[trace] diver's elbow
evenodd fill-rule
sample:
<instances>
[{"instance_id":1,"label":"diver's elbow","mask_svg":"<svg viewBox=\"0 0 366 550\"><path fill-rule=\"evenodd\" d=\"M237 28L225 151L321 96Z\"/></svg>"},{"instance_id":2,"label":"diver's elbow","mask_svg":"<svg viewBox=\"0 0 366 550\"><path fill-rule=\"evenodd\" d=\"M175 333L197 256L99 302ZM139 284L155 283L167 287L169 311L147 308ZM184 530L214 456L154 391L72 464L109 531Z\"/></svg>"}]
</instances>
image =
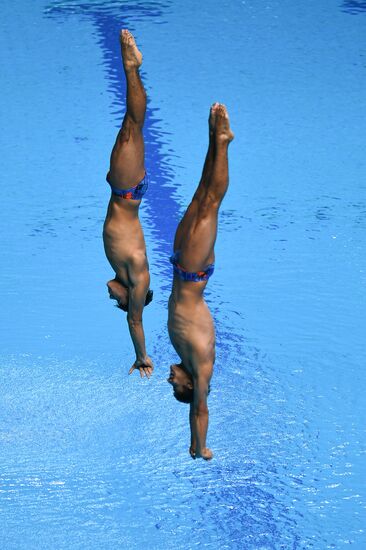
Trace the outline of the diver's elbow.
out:
<instances>
[{"instance_id":1,"label":"diver's elbow","mask_svg":"<svg viewBox=\"0 0 366 550\"><path fill-rule=\"evenodd\" d=\"M133 317L127 316L127 320L130 327L133 328L137 328L141 326L142 324L142 318L140 317Z\"/></svg>"}]
</instances>

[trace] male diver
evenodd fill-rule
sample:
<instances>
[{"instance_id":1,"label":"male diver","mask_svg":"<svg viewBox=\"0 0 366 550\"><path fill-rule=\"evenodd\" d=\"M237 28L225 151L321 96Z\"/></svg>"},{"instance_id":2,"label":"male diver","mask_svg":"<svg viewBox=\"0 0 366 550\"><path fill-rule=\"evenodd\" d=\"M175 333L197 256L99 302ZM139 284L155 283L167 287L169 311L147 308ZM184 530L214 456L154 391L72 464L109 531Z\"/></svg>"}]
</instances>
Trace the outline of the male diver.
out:
<instances>
[{"instance_id":1,"label":"male diver","mask_svg":"<svg viewBox=\"0 0 366 550\"><path fill-rule=\"evenodd\" d=\"M145 117L146 105L146 94L138 71L142 61L142 54L137 48L133 35L127 30L121 30L120 37L122 60L127 83L126 102L126 112L111 154L109 171L106 178L111 188L111 196L103 230L103 239L106 256L115 272L115 278L107 283L110 298L116 300L119 308L127 312L128 325L136 356L135 362L129 370L129 374L138 369L141 377L150 377L153 370L153 363L146 351L144 330L142 320L143 307L152 300L152 293L149 289L150 279L144 236L138 215L140 203L148 185L144 162L144 143L142 131Z\"/></svg>"},{"instance_id":2,"label":"male diver","mask_svg":"<svg viewBox=\"0 0 366 550\"><path fill-rule=\"evenodd\" d=\"M169 302L168 327L170 339L181 360L180 364L171 365L168 381L173 387L174 395L178 401L190 404L189 418L190 422L191 442L189 451L192 458L202 458L209 461L214 455L206 445L206 438L208 427L208 413L207 399L215 358L215 333L213 320L203 295L208 280L214 270L214 247L217 234L218 212L228 186L228 146L234 137L230 128L228 114L224 105L216 103L211 107L209 119L209 145L200 182L191 202L176 230L174 245L174 253L171 259L174 274L172 290Z\"/></svg>"}]
</instances>

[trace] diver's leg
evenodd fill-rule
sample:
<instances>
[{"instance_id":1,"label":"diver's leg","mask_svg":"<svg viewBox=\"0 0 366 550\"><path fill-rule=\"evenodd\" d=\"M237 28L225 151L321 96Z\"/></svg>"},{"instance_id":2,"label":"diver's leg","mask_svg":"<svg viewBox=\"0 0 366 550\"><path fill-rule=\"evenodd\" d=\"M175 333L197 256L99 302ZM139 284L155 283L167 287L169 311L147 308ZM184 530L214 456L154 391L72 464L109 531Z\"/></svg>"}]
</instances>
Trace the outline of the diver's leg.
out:
<instances>
[{"instance_id":1,"label":"diver's leg","mask_svg":"<svg viewBox=\"0 0 366 550\"><path fill-rule=\"evenodd\" d=\"M144 143L142 131L145 117L146 107L146 93L141 80L139 72L139 68L142 62L142 54L137 48L133 35L127 30L122 30L120 35L121 51L124 70L126 78L127 87L126 96L126 113L124 117L121 129L118 134L111 156L110 169L107 178L111 184L123 188L128 188L133 186L143 179L145 173L144 160Z\"/></svg>"},{"instance_id":2,"label":"diver's leg","mask_svg":"<svg viewBox=\"0 0 366 550\"><path fill-rule=\"evenodd\" d=\"M215 111L218 105L216 102L215 104L211 106L209 118L209 142L205 160L200 181L191 202L179 224L176 231L174 243L174 250L179 250L181 247L182 238L184 238L196 217L198 209L199 200L203 198L207 184L209 180L214 160L215 152L215 136L214 132L215 126Z\"/></svg>"},{"instance_id":3,"label":"diver's leg","mask_svg":"<svg viewBox=\"0 0 366 550\"><path fill-rule=\"evenodd\" d=\"M219 105L220 104L216 103L211 106L208 122L209 124L209 141L208 148L204 164L200 181L196 191L194 195L193 199L199 199L207 186L212 170L215 154L216 147L215 146L215 130L216 114L216 110Z\"/></svg>"},{"instance_id":4,"label":"diver's leg","mask_svg":"<svg viewBox=\"0 0 366 550\"><path fill-rule=\"evenodd\" d=\"M229 181L228 172L228 149L229 143L233 140L234 135L230 128L229 118L225 105L218 104L215 110L215 126L214 130L215 154L211 170L205 187L207 191L205 199L214 203L218 203L219 208L227 189Z\"/></svg>"},{"instance_id":5,"label":"diver's leg","mask_svg":"<svg viewBox=\"0 0 366 550\"><path fill-rule=\"evenodd\" d=\"M230 128L228 115L225 106L218 104L215 108L215 122L213 132L214 154L212 164L198 187L198 199L191 201L194 206L194 217L193 212L187 222L183 219L180 247L180 264L189 271L198 271L214 261L214 246L217 234L218 211L227 189L229 181L228 174L228 147L234 136Z\"/></svg>"}]
</instances>

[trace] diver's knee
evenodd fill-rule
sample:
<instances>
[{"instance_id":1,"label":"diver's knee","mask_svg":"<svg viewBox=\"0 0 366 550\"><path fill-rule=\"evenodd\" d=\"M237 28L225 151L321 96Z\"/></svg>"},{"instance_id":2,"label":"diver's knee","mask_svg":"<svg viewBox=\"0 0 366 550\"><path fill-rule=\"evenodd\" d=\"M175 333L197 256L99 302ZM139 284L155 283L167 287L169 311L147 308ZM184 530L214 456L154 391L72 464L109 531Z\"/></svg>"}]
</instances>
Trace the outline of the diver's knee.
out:
<instances>
[{"instance_id":1,"label":"diver's knee","mask_svg":"<svg viewBox=\"0 0 366 550\"><path fill-rule=\"evenodd\" d=\"M143 116L132 116L128 111L125 116L122 128L125 126L131 134L131 132L135 133L142 133L145 117Z\"/></svg>"},{"instance_id":2,"label":"diver's knee","mask_svg":"<svg viewBox=\"0 0 366 550\"><path fill-rule=\"evenodd\" d=\"M213 194L208 192L203 196L199 202L199 217L202 218L208 217L217 212L220 205L220 199Z\"/></svg>"}]
</instances>

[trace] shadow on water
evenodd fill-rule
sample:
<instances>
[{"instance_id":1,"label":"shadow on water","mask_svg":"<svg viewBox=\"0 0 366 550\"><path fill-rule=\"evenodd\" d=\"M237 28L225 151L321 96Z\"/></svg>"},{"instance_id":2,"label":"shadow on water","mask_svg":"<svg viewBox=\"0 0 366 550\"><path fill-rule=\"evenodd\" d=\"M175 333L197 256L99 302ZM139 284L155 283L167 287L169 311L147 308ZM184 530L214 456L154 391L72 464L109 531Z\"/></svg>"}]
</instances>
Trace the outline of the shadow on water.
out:
<instances>
[{"instance_id":1,"label":"shadow on water","mask_svg":"<svg viewBox=\"0 0 366 550\"><path fill-rule=\"evenodd\" d=\"M366 1L364 0L344 0L342 5L341 7L344 12L354 15L364 12L366 12Z\"/></svg>"},{"instance_id":2,"label":"shadow on water","mask_svg":"<svg viewBox=\"0 0 366 550\"><path fill-rule=\"evenodd\" d=\"M121 62L120 47L118 37L121 28L128 28L133 32L138 21L142 19L156 18L162 24L161 19L165 9L169 8L171 2L130 2L121 4L121 2L57 2L50 4L45 11L45 16L60 19L75 15L85 17L92 21L98 31L98 39L104 58L104 64L110 84L110 88L115 98L112 104L114 109L113 114L116 118L116 127L120 126L125 110L125 92L126 84ZM151 106L149 99L144 127L146 167L150 177L150 188L144 199L143 207L149 219L150 230L154 236L154 245L160 257L168 259L170 253L174 234L179 218L180 206L174 197L175 189L173 184L174 173L168 153L162 150L163 145L167 143L167 134L162 131L160 127L161 120L158 116L159 109ZM168 261L162 261L158 270L164 274L163 280L170 280L171 268ZM147 81L146 73L142 69L141 74L143 81ZM171 157L174 152L170 149Z\"/></svg>"}]
</instances>

